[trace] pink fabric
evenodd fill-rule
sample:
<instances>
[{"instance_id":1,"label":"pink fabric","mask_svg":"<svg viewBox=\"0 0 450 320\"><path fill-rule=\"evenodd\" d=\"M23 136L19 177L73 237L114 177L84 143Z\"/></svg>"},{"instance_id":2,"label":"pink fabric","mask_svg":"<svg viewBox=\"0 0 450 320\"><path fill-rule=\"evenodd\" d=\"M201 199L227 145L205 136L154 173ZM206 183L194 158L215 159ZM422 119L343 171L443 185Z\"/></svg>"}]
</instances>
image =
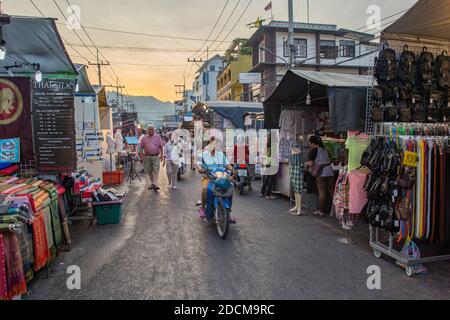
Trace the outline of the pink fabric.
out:
<instances>
[{"instance_id":1,"label":"pink fabric","mask_svg":"<svg viewBox=\"0 0 450 320\"><path fill-rule=\"evenodd\" d=\"M4 247L3 238L2 234L0 234L0 300L6 300L8 295L6 278L5 259Z\"/></svg>"},{"instance_id":2,"label":"pink fabric","mask_svg":"<svg viewBox=\"0 0 450 320\"><path fill-rule=\"evenodd\" d=\"M367 193L364 189L364 185L367 178L368 172L357 170L353 170L348 176L350 186L349 199L349 214L361 214L364 208L368 202L368 198Z\"/></svg>"},{"instance_id":3,"label":"pink fabric","mask_svg":"<svg viewBox=\"0 0 450 320\"><path fill-rule=\"evenodd\" d=\"M144 150L145 155L157 155L161 153L163 149L164 145L162 138L157 134L152 135L154 136L147 136L141 141L140 146L141 150Z\"/></svg>"}]
</instances>

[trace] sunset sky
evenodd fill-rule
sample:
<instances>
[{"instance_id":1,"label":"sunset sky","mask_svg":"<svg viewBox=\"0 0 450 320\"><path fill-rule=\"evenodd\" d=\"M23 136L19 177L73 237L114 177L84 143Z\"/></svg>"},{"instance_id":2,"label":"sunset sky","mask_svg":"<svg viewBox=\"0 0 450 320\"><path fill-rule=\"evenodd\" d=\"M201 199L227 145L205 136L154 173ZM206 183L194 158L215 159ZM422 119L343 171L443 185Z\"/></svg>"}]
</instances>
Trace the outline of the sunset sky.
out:
<instances>
[{"instance_id":1,"label":"sunset sky","mask_svg":"<svg viewBox=\"0 0 450 320\"><path fill-rule=\"evenodd\" d=\"M108 59L129 94L138 95L152 95L164 101L176 99L174 84L179 84L184 74L189 88L197 66L192 64L186 65L187 58L194 55L209 35L227 0L130 0L126 1L112 0L68 0L71 4L81 7L81 21L85 27L90 27L119 30L172 37L193 38L198 40L186 40L122 34L88 29L91 38ZM371 3L380 6L383 18L410 7L417 1L413 0L311 0L310 16L311 22L336 24L340 27L352 29L360 28L366 24L367 17L366 10ZM263 9L271 0L253 0L239 23L235 24L251 0L230 0L221 19L212 35L210 40L219 39L211 47L222 53L232 39L238 37L249 37L255 30L247 28L246 24L253 22L259 17L267 18L271 15ZM40 15L29 0L2 0L2 7L5 13L12 15ZM67 0L33 0L46 16L58 18L60 23L66 22L53 1L56 1L66 14ZM68 40L82 56L91 61L96 59L83 45L74 32L63 25L58 25L59 29L64 38ZM273 14L277 20L287 20L287 0L273 0ZM306 0L295 0L295 21L306 21ZM84 59L78 56L72 49L68 48L74 62L87 63ZM112 72L104 72L104 84L112 83ZM92 83L97 83L96 70L91 66L90 71ZM237 4L237 8L221 34L216 37ZM90 41L82 30L77 31L85 43L90 45ZM206 56L206 46L196 57ZM225 37L236 24L236 27L226 39ZM228 41L221 44L222 39Z\"/></svg>"}]
</instances>

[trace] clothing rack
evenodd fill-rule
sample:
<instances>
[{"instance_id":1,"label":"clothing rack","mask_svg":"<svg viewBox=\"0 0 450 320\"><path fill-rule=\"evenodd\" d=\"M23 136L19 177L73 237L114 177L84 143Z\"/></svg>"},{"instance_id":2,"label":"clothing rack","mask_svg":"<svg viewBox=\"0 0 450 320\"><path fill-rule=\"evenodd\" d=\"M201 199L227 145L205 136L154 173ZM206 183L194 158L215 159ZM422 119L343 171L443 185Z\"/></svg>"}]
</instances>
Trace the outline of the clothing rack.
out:
<instances>
[{"instance_id":1,"label":"clothing rack","mask_svg":"<svg viewBox=\"0 0 450 320\"><path fill-rule=\"evenodd\" d=\"M438 129L446 136L450 136L450 124L425 123L405 123L398 122L394 123L375 123L375 129L372 135L373 136L387 135L392 129L396 129L398 133L398 129L412 129L416 132L422 133L428 130L435 131Z\"/></svg>"},{"instance_id":2,"label":"clothing rack","mask_svg":"<svg viewBox=\"0 0 450 320\"><path fill-rule=\"evenodd\" d=\"M370 225L370 246L373 250L374 256L377 258L381 258L383 254L395 260L398 265L404 268L408 277L413 277L415 274L414 265L437 262L450 261L450 255L442 255L416 259L404 254L394 248L395 238L395 234L391 232L389 234L389 239L386 241L380 241L381 228ZM420 140L432 141L435 140L441 140L445 141L447 149L450 145L448 144L450 137L448 136L388 136L384 134L376 135L374 137L383 137L391 139L398 138L396 139L406 140L410 139L415 141Z\"/></svg>"}]
</instances>

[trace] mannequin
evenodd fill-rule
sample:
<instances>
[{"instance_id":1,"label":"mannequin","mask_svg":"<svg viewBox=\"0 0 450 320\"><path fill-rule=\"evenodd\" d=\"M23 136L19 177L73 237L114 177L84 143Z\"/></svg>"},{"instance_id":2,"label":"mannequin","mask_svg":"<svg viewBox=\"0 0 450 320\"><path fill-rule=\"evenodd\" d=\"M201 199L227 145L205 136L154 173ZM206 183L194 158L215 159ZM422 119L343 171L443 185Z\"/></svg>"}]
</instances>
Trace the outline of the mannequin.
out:
<instances>
[{"instance_id":1,"label":"mannequin","mask_svg":"<svg viewBox=\"0 0 450 320\"><path fill-rule=\"evenodd\" d=\"M303 175L305 166L302 158L301 151L297 146L292 149L291 160L290 172L291 178L291 184L293 188L295 196L295 207L290 210L290 214L297 216L303 216L302 209L302 203L303 181Z\"/></svg>"},{"instance_id":2,"label":"mannequin","mask_svg":"<svg viewBox=\"0 0 450 320\"><path fill-rule=\"evenodd\" d=\"M118 128L116 131L115 135L116 147L116 152L119 154L123 152L124 146L123 140L122 129Z\"/></svg>"},{"instance_id":3,"label":"mannequin","mask_svg":"<svg viewBox=\"0 0 450 320\"><path fill-rule=\"evenodd\" d=\"M107 143L107 147L108 145L106 153L110 155L115 154L116 152L116 142L113 136L109 133L108 134L106 138Z\"/></svg>"}]
</instances>

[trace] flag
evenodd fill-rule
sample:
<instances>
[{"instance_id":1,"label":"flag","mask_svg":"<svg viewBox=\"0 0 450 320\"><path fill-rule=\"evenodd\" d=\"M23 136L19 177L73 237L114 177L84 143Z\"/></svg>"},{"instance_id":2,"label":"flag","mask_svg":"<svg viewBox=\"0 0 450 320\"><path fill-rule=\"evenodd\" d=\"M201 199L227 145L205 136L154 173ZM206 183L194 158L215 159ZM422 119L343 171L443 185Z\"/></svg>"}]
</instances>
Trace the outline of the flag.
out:
<instances>
[{"instance_id":1,"label":"flag","mask_svg":"<svg viewBox=\"0 0 450 320\"><path fill-rule=\"evenodd\" d=\"M267 11L272 10L272 2L271 2L265 7L265 11Z\"/></svg>"}]
</instances>

